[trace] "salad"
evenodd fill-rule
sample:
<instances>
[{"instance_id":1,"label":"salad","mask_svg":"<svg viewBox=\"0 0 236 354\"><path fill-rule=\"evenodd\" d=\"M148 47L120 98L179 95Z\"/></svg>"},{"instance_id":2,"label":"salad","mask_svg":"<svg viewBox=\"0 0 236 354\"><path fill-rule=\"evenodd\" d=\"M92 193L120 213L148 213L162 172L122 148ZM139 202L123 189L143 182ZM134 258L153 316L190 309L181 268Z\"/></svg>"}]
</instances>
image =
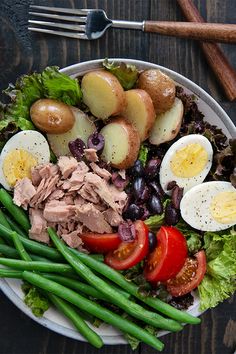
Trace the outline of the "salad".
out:
<instances>
[{"instance_id":1,"label":"salad","mask_svg":"<svg viewBox=\"0 0 236 354\"><path fill-rule=\"evenodd\" d=\"M22 279L25 302L36 316L41 316L52 304L66 315L82 335L97 348L102 346L102 340L88 324L98 326L103 322L109 323L123 332L134 350L141 340L159 350L163 350L163 344L156 336L158 330L179 331L184 323L198 324L200 320L185 312L194 302L193 291L197 289L200 299L200 310L213 307L233 294L236 289L236 169L236 140L228 140L221 129L208 123L198 108L196 97L187 94L170 77L156 69L140 71L134 66L123 63L117 64L104 60L103 67L73 79L60 72L57 67L48 67L42 72L24 76L4 91L10 100L0 106L0 185L0 256L0 277Z\"/></svg>"}]
</instances>

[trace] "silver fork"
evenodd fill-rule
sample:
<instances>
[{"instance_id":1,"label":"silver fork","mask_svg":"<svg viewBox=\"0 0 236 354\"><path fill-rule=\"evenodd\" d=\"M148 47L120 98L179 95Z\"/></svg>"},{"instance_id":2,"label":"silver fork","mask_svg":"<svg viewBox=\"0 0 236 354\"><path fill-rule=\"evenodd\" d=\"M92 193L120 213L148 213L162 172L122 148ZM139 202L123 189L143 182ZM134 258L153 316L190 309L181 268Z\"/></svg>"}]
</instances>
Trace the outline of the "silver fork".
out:
<instances>
[{"instance_id":1,"label":"silver fork","mask_svg":"<svg viewBox=\"0 0 236 354\"><path fill-rule=\"evenodd\" d=\"M38 10L41 12L28 12L32 16L41 17L50 19L52 21L29 20L29 24L34 25L27 28L31 31L39 32L80 39L91 40L100 38L110 26L117 28L141 30L145 32L153 32L165 35L195 39L200 40L213 41L231 43L236 43L236 25L232 24L200 23L161 21L144 21L140 22L130 21L113 20L109 19L104 11L100 9L73 9L52 7L31 5L29 9ZM48 12L42 12L41 10L46 11ZM62 22L57 22L58 20Z\"/></svg>"}]
</instances>

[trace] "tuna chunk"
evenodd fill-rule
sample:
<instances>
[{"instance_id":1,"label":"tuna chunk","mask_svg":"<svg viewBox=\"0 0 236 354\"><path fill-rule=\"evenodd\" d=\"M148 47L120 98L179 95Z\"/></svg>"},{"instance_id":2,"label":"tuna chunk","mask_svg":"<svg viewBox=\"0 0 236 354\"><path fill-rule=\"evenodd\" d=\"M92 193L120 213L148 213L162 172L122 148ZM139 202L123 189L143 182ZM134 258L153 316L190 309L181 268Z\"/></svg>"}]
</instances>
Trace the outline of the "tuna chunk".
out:
<instances>
[{"instance_id":1,"label":"tuna chunk","mask_svg":"<svg viewBox=\"0 0 236 354\"><path fill-rule=\"evenodd\" d=\"M111 177L112 176L111 173L104 168L99 167L98 165L93 162L89 164L91 168L94 172L95 173L99 176L105 179L105 180L109 180Z\"/></svg>"},{"instance_id":2,"label":"tuna chunk","mask_svg":"<svg viewBox=\"0 0 236 354\"><path fill-rule=\"evenodd\" d=\"M17 182L14 189L14 196L13 200L14 202L17 206L21 206L26 210L31 198L33 198L36 193L36 190L31 181L29 178L25 177Z\"/></svg>"},{"instance_id":3,"label":"tuna chunk","mask_svg":"<svg viewBox=\"0 0 236 354\"><path fill-rule=\"evenodd\" d=\"M68 205L63 201L53 200L45 204L45 207L43 213L44 218L48 221L53 222L67 222L70 218L74 216L75 212L74 213L75 207L72 205Z\"/></svg>"},{"instance_id":4,"label":"tuna chunk","mask_svg":"<svg viewBox=\"0 0 236 354\"><path fill-rule=\"evenodd\" d=\"M79 195L86 200L95 204L99 203L100 199L97 193L95 192L94 187L87 182L85 182L85 183L81 189L78 192Z\"/></svg>"},{"instance_id":5,"label":"tuna chunk","mask_svg":"<svg viewBox=\"0 0 236 354\"><path fill-rule=\"evenodd\" d=\"M31 224L31 228L29 231L29 237L40 242L47 243L49 243L49 237L47 231L47 222L43 216L43 212L42 211L38 209L30 208L29 212L29 216Z\"/></svg>"},{"instance_id":6,"label":"tuna chunk","mask_svg":"<svg viewBox=\"0 0 236 354\"><path fill-rule=\"evenodd\" d=\"M61 156L58 160L58 165L61 172L63 178L66 179L71 175L73 171L75 171L78 166L78 164L77 160L73 157Z\"/></svg>"},{"instance_id":7,"label":"tuna chunk","mask_svg":"<svg viewBox=\"0 0 236 354\"><path fill-rule=\"evenodd\" d=\"M112 226L116 227L118 226L124 221L121 215L117 212L110 208L106 210L103 213L104 216L106 221Z\"/></svg>"},{"instance_id":8,"label":"tuna chunk","mask_svg":"<svg viewBox=\"0 0 236 354\"><path fill-rule=\"evenodd\" d=\"M56 175L51 177L50 177L47 179L43 178L37 188L36 193L30 202L30 206L34 207L37 206L49 197L50 194L56 189L56 185L60 176Z\"/></svg>"},{"instance_id":9,"label":"tuna chunk","mask_svg":"<svg viewBox=\"0 0 236 354\"><path fill-rule=\"evenodd\" d=\"M62 234L61 236L62 238L66 243L69 247L74 248L78 248L81 244L82 246L82 241L78 234L77 230L75 230L70 233L66 234Z\"/></svg>"},{"instance_id":10,"label":"tuna chunk","mask_svg":"<svg viewBox=\"0 0 236 354\"><path fill-rule=\"evenodd\" d=\"M112 185L108 185L109 192L111 193L117 206L117 211L120 213L122 213L122 211L127 202L128 196L125 191L121 191L113 185L111 184Z\"/></svg>"},{"instance_id":11,"label":"tuna chunk","mask_svg":"<svg viewBox=\"0 0 236 354\"><path fill-rule=\"evenodd\" d=\"M95 173L88 172L85 177L85 181L92 185L96 192L100 197L102 201L104 201L107 205L111 207L112 209L117 210L117 206L114 200L114 198L111 192L108 187L109 187L108 183L100 177L99 176L94 174Z\"/></svg>"},{"instance_id":12,"label":"tuna chunk","mask_svg":"<svg viewBox=\"0 0 236 354\"><path fill-rule=\"evenodd\" d=\"M92 148L87 148L89 149L84 149L85 159L86 157L87 161L92 162L97 162L99 160L97 154L97 150Z\"/></svg>"},{"instance_id":13,"label":"tuna chunk","mask_svg":"<svg viewBox=\"0 0 236 354\"><path fill-rule=\"evenodd\" d=\"M43 178L48 179L49 177L53 177L57 175L59 171L59 170L58 166L51 163L47 163L49 164L42 164L32 168L31 173L33 185L38 186Z\"/></svg>"},{"instance_id":14,"label":"tuna chunk","mask_svg":"<svg viewBox=\"0 0 236 354\"><path fill-rule=\"evenodd\" d=\"M72 174L72 175L69 180L70 186L69 190L71 191L78 190L82 187L84 181L84 177L85 173L83 173L80 169L76 169Z\"/></svg>"},{"instance_id":15,"label":"tuna chunk","mask_svg":"<svg viewBox=\"0 0 236 354\"><path fill-rule=\"evenodd\" d=\"M91 231L98 233L111 233L112 229L105 219L102 213L97 209L95 207L92 203L88 203L81 206L76 206L76 213L78 220L79 221Z\"/></svg>"}]
</instances>

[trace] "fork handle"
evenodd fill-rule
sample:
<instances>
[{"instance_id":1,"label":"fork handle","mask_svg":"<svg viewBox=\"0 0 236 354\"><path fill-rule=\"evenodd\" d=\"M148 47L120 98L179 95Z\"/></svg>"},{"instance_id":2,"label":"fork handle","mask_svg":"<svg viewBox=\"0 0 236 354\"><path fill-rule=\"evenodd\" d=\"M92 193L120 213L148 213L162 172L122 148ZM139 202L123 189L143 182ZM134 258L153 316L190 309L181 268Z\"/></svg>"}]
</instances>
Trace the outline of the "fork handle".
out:
<instances>
[{"instance_id":1,"label":"fork handle","mask_svg":"<svg viewBox=\"0 0 236 354\"><path fill-rule=\"evenodd\" d=\"M236 24L228 24L206 23L177 22L165 21L144 21L144 27L143 25L144 32L154 32L159 34L186 38L205 41L212 41L230 43L236 43Z\"/></svg>"}]
</instances>

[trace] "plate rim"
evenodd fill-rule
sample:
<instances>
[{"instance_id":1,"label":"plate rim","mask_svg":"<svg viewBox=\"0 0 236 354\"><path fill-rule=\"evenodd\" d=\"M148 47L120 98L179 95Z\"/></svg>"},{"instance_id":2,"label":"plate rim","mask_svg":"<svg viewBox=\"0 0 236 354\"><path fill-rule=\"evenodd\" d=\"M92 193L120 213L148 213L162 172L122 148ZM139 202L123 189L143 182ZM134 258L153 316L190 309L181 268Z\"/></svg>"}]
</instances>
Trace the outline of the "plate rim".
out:
<instances>
[{"instance_id":1,"label":"plate rim","mask_svg":"<svg viewBox=\"0 0 236 354\"><path fill-rule=\"evenodd\" d=\"M119 62L124 61L129 64L144 68L156 68L161 70L170 76L179 84L185 87L191 91L210 107L220 119L230 133L231 137L236 137L236 128L233 122L228 115L215 99L211 96L203 89L191 80L175 71L151 62L133 59L117 58L109 58L110 61ZM0 288L7 298L26 315L39 324L55 332L73 339L85 342L87 342L76 330L70 329L60 324L55 323L55 322L44 317L38 318L34 316L29 308L25 305L23 301L14 291L10 286L5 279L0 279ZM81 75L90 70L93 70L100 67L104 59L96 59L73 64L61 69L61 72L73 77ZM113 345L127 344L127 342L122 335L118 334L113 336L108 336L102 335L102 337L104 344ZM203 312L204 311L199 311L199 317Z\"/></svg>"}]
</instances>

